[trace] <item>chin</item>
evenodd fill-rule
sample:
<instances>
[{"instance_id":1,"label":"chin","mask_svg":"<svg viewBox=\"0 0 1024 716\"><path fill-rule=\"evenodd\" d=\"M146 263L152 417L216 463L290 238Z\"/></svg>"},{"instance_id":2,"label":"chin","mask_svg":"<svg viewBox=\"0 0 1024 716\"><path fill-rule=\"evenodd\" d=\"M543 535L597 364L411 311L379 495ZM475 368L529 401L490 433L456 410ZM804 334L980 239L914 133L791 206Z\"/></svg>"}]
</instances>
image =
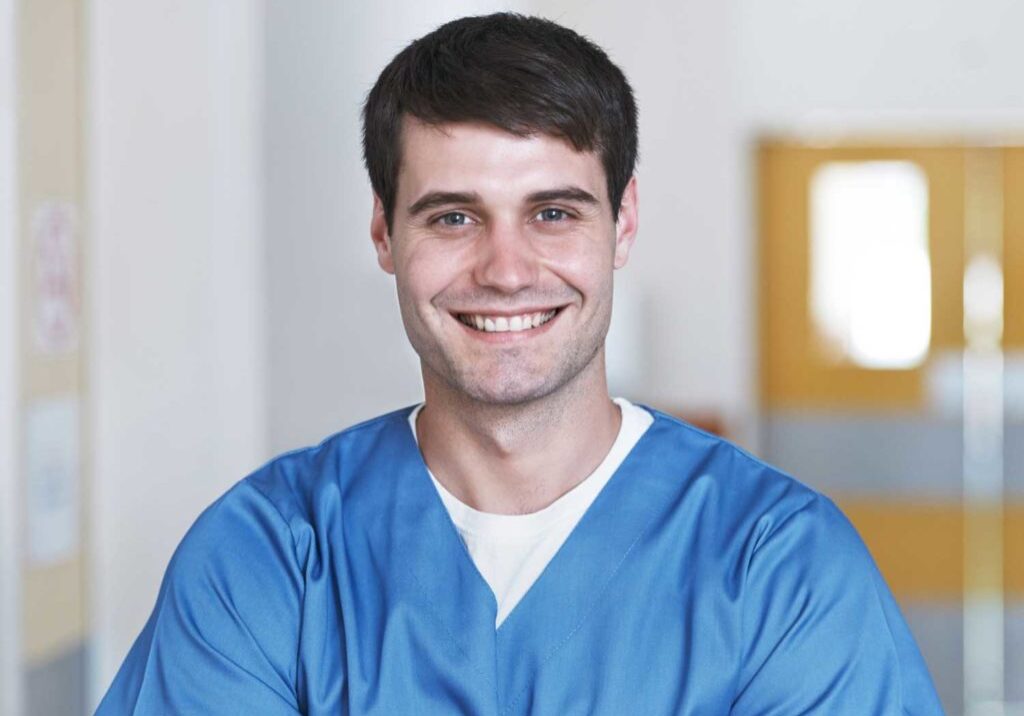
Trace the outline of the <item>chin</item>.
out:
<instances>
[{"instance_id":1,"label":"chin","mask_svg":"<svg viewBox=\"0 0 1024 716\"><path fill-rule=\"evenodd\" d=\"M459 360L452 356L438 355L430 356L439 360L425 361L430 373L456 397L485 405L510 407L527 404L547 397L565 388L584 373L592 360L582 360L585 352L574 352L561 361L541 360L527 362L521 352L497 363L487 361Z\"/></svg>"},{"instance_id":2,"label":"chin","mask_svg":"<svg viewBox=\"0 0 1024 716\"><path fill-rule=\"evenodd\" d=\"M517 382L513 383L457 386L460 392L475 401L481 403L496 406L512 406L525 404L549 395L554 390L547 386L526 385Z\"/></svg>"},{"instance_id":3,"label":"chin","mask_svg":"<svg viewBox=\"0 0 1024 716\"><path fill-rule=\"evenodd\" d=\"M507 376L499 378L485 378L478 376L457 376L447 382L457 392L476 402L496 406L512 406L524 404L543 398L557 390L563 381L551 380L550 374L547 380L538 379L538 373L529 375Z\"/></svg>"}]
</instances>

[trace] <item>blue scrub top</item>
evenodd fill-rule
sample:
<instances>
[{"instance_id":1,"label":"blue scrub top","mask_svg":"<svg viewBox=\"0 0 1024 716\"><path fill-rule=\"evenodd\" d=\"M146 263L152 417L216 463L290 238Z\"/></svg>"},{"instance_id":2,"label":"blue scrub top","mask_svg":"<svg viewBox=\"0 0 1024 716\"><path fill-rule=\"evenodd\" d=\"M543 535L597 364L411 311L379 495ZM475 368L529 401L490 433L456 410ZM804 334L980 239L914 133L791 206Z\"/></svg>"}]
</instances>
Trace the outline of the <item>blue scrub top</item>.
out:
<instances>
[{"instance_id":1,"label":"blue scrub top","mask_svg":"<svg viewBox=\"0 0 1024 716\"><path fill-rule=\"evenodd\" d=\"M167 570L154 611L99 707L98 714L296 714L653 715L942 714L924 663L891 595L854 528L828 499L727 443L658 412L652 424L534 584L497 630L496 605L434 489L408 425L408 408L347 429L316 447L283 455L236 485L202 514L179 546Z\"/></svg>"}]
</instances>

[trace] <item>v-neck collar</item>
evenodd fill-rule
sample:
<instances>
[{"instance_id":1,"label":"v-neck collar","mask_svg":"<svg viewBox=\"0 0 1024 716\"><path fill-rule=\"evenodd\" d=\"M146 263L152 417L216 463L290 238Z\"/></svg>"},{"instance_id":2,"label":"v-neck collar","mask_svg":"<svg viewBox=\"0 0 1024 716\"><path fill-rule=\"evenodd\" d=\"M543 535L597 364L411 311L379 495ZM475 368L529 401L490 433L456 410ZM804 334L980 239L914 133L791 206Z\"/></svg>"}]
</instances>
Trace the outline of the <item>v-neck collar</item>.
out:
<instances>
[{"instance_id":1,"label":"v-neck collar","mask_svg":"<svg viewBox=\"0 0 1024 716\"><path fill-rule=\"evenodd\" d=\"M427 467L427 472L445 507L462 536L470 535L490 541L535 540L568 519L578 520L601 491L643 434L654 421L651 413L623 398L615 398L613 402L618 406L622 418L619 429L609 449L597 467L581 481L542 509L526 514L496 514L478 510L460 500L447 489ZM418 446L416 418L426 404L421 403L409 413L407 422Z\"/></svg>"},{"instance_id":2,"label":"v-neck collar","mask_svg":"<svg viewBox=\"0 0 1024 716\"><path fill-rule=\"evenodd\" d=\"M394 414L379 451L394 460L395 493L395 523L382 526L396 535L381 535L394 567L413 578L417 589L415 597L440 622L446 635L471 668L470 678L482 678L495 689L499 713L513 710L547 662L583 627L592 608L606 597L604 592L648 526L658 505L664 502L664 491L651 476L656 470L646 446L662 428L659 413L640 405L654 416L654 420L539 576L496 631L494 625L497 608L493 594L473 562L433 484L406 420L412 407Z\"/></svg>"},{"instance_id":3,"label":"v-neck collar","mask_svg":"<svg viewBox=\"0 0 1024 716\"><path fill-rule=\"evenodd\" d=\"M664 486L654 478L658 469L647 446L664 427L658 413L641 405L656 419L629 453L535 582L497 630L497 656L500 714L513 711L547 663L583 628L593 608L608 598L607 593L616 574L640 540L659 507L665 504Z\"/></svg>"}]
</instances>

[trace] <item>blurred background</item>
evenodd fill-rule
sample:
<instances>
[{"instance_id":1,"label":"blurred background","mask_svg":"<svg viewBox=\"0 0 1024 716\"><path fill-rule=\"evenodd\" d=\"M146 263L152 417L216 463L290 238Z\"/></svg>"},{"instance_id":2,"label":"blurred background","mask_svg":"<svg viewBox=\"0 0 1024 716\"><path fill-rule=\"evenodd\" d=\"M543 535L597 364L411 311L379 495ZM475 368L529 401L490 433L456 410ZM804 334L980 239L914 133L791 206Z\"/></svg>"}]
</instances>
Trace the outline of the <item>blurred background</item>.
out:
<instances>
[{"instance_id":1,"label":"blurred background","mask_svg":"<svg viewBox=\"0 0 1024 716\"><path fill-rule=\"evenodd\" d=\"M203 507L268 457L421 398L417 361L405 342L391 280L377 269L368 235L371 195L360 157L359 108L385 62L406 43L452 17L504 9L542 15L573 27L606 48L634 84L640 107L641 234L629 266L617 275L616 311L608 348L612 390L714 429L832 496L853 519L899 599L949 714L1024 714L1024 112L1024 5L1016 0L788 0L642 0L610 4L577 0L404 2L127 0L0 0L0 715L90 714L151 610L164 568L176 544Z\"/></svg>"}]
</instances>

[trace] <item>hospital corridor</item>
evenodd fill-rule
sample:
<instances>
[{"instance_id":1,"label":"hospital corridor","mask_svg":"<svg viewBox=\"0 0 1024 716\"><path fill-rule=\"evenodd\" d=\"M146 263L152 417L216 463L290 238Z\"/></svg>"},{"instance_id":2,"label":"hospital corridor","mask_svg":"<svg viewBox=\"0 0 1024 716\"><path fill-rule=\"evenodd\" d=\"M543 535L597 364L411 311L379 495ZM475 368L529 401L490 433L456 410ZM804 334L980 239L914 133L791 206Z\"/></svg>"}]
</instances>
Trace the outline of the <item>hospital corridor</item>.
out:
<instances>
[{"instance_id":1,"label":"hospital corridor","mask_svg":"<svg viewBox=\"0 0 1024 716\"><path fill-rule=\"evenodd\" d=\"M1024 81L1024 4L1014 0L830 0L637 0L628 4L582 0L380 0L220 0L0 0L0 716L85 716L95 712L154 609L171 556L201 512L267 461L371 418L425 401L421 361L406 335L412 321L371 236L375 199L364 163L361 109L380 71L399 50L448 20L503 11L541 16L574 30L603 48L629 79L639 112L638 229L627 264L614 272L614 301L604 354L610 395L672 416L731 442L832 500L857 530L918 646L943 708L951 716L1024 716ZM532 315L534 329L557 315Z\"/></svg>"}]
</instances>

